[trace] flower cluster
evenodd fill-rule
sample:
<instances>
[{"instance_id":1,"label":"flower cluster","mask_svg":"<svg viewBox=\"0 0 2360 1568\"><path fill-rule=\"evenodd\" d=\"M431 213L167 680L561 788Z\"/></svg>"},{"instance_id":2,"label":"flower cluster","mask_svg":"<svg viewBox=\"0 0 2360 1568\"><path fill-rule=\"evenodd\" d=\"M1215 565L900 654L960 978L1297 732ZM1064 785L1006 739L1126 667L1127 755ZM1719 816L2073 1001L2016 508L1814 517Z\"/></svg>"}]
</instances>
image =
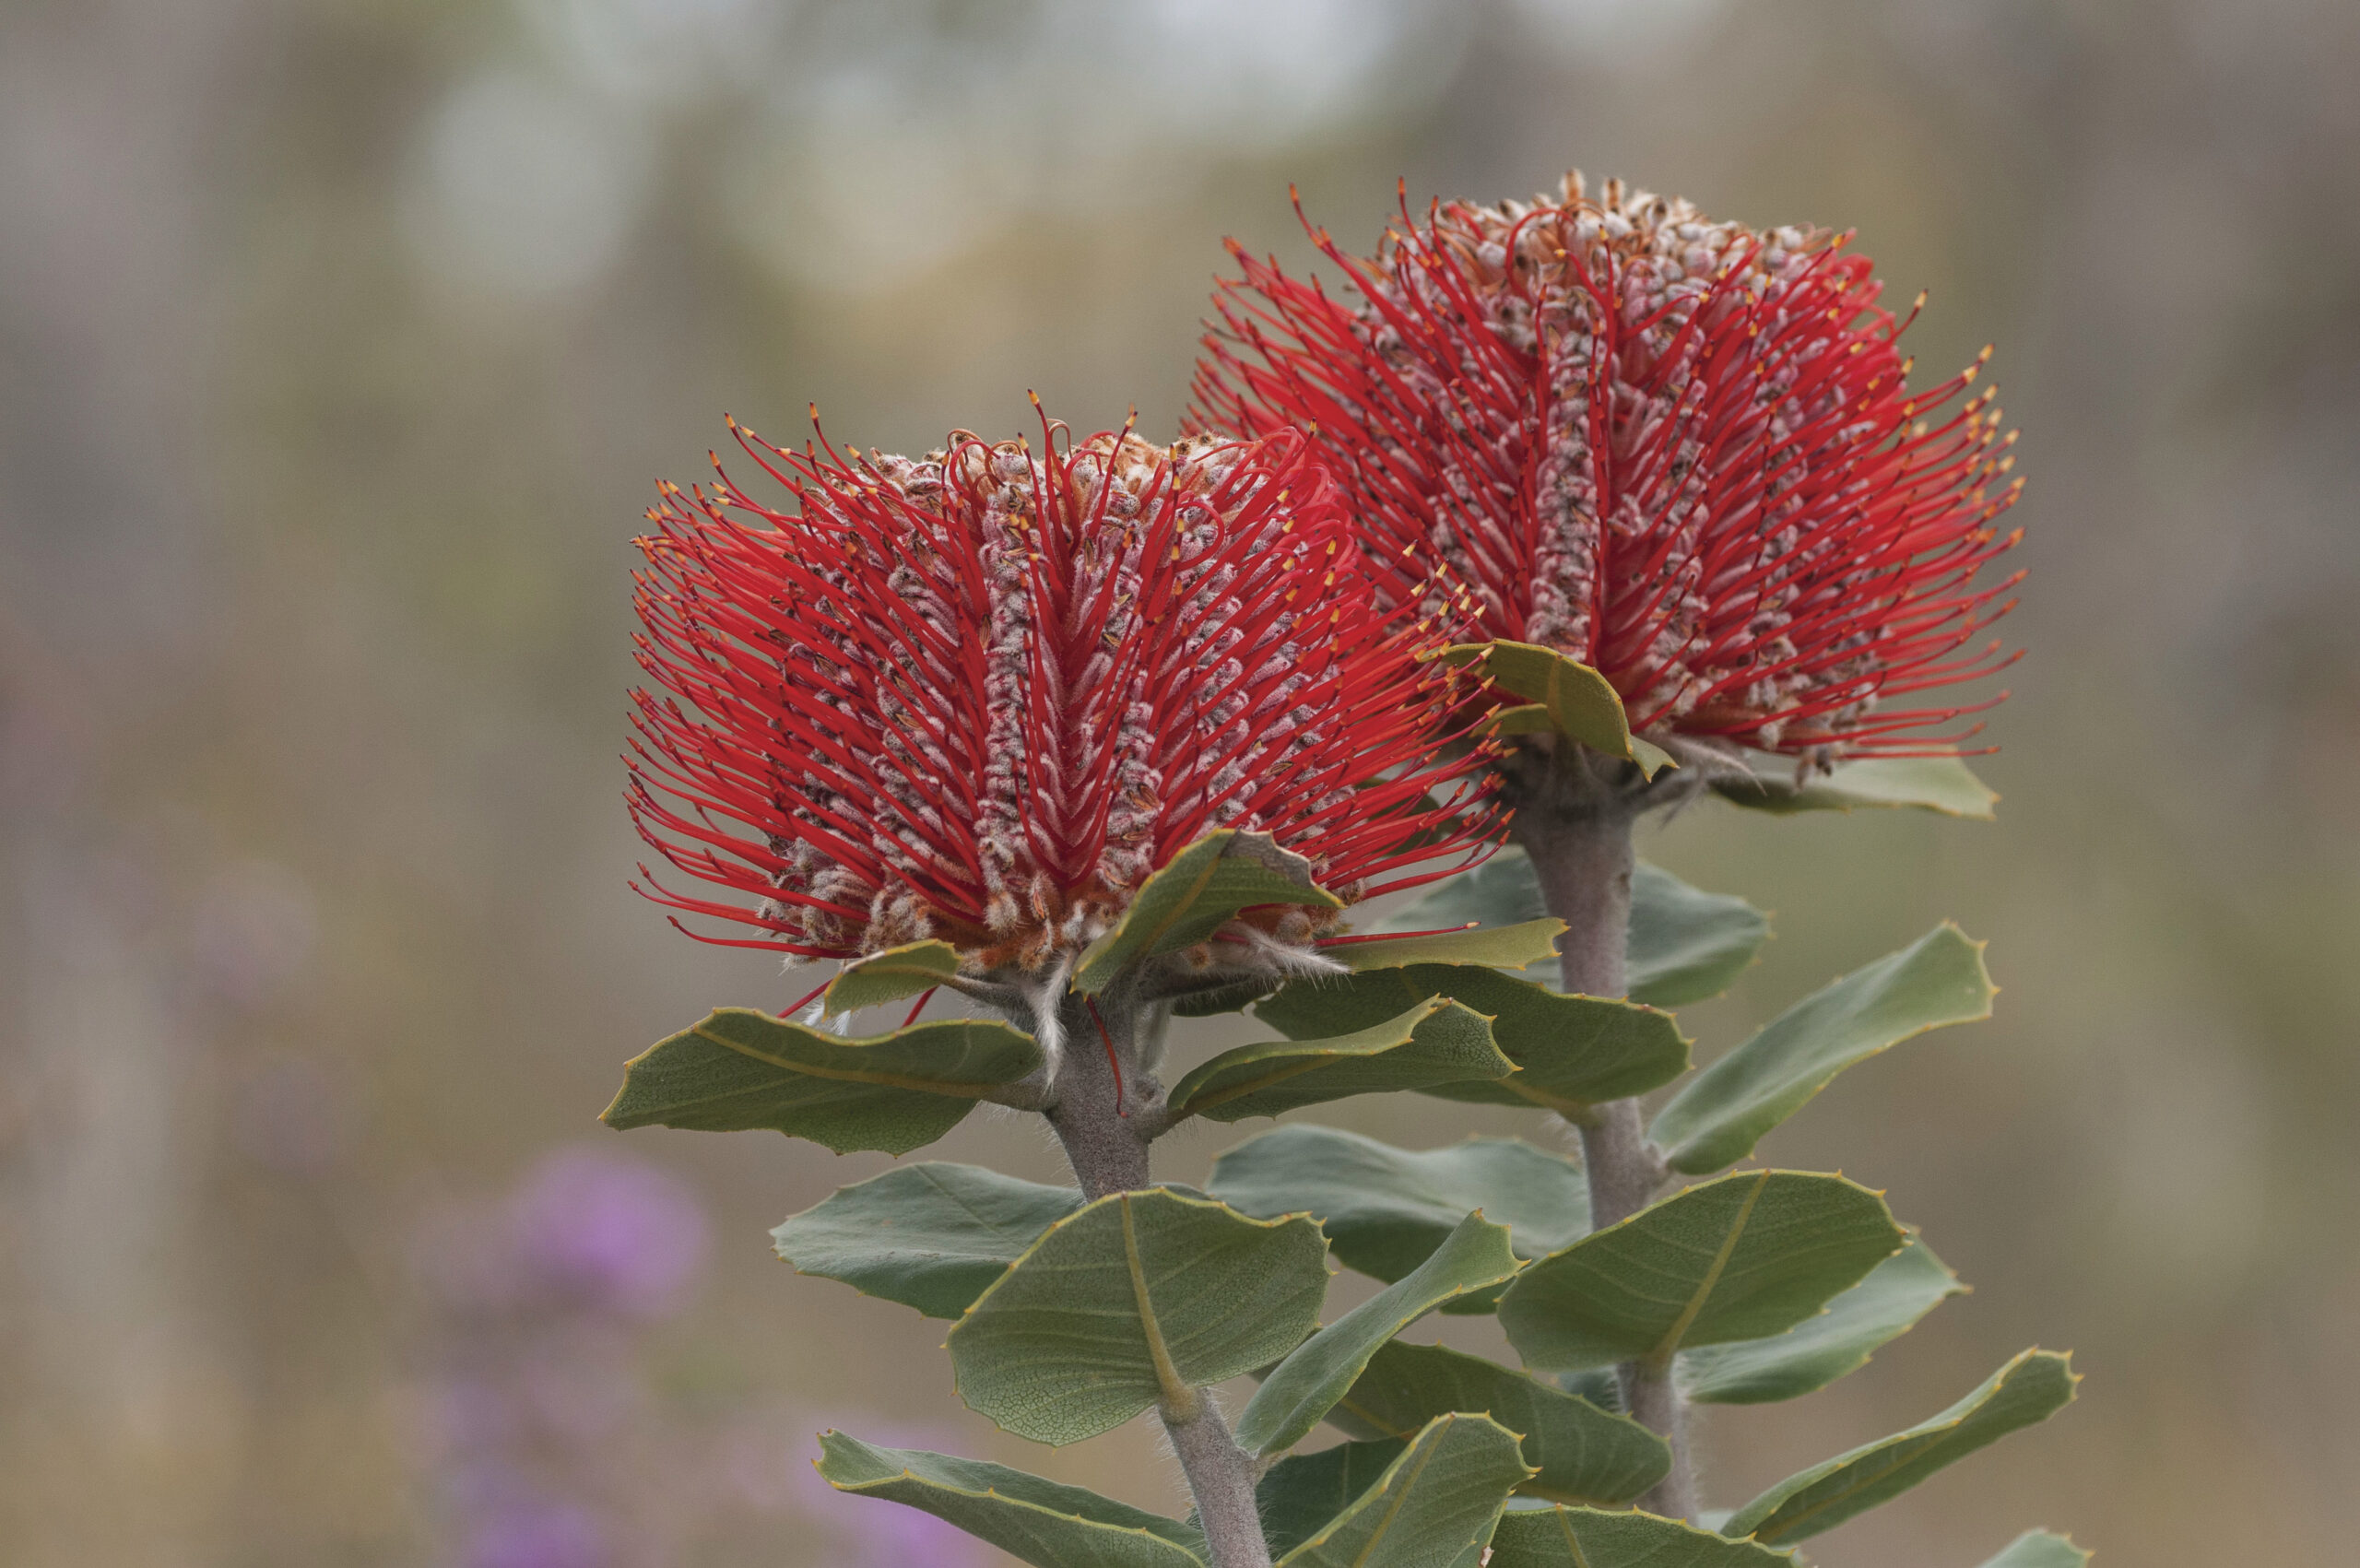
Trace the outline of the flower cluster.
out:
<instances>
[{"instance_id":1,"label":"flower cluster","mask_svg":"<svg viewBox=\"0 0 2360 1568\"><path fill-rule=\"evenodd\" d=\"M1124 430L1079 441L1044 418L1039 445L953 432L945 448L916 459L820 444L796 454L739 435L746 452L786 488L787 506L764 505L721 473L705 488L664 487L638 583L641 660L655 690L637 693L631 804L643 836L678 869L757 899L754 907L645 888L674 909L761 926L751 944L811 958L844 957L932 937L952 942L972 970L1034 970L1104 933L1150 871L1216 827L1268 832L1347 902L1404 883L1383 880L1493 833L1466 761L1433 759L1434 725L1451 677L1413 658L1422 631L1381 605L1337 489L1314 446L1295 431L1156 446ZM1305 909L1271 916L1272 935L1306 941L1329 916Z\"/></svg>"},{"instance_id":2,"label":"flower cluster","mask_svg":"<svg viewBox=\"0 0 2360 1568\"><path fill-rule=\"evenodd\" d=\"M1313 237L1359 294L1345 300L1232 247L1245 275L1225 282L1197 387L1199 423L1245 436L1304 427L1334 462L1387 601L1451 619L1460 637L1535 642L1599 669L1622 696L1634 727L1820 757L1924 751L1963 737L1926 734L1974 708L1884 708L1890 699L1983 675L2007 662L1996 644L1972 649L2012 583L1978 584L1980 568L2016 541L1990 526L2017 491L1990 392L1960 399L1980 366L1915 394L1869 261L1846 253L1847 236L1796 227L1760 232L1611 180L1594 198L1575 172L1554 196L1495 206L1436 206L1421 224L1407 210L1373 260L1346 256L1323 231Z\"/></svg>"}]
</instances>

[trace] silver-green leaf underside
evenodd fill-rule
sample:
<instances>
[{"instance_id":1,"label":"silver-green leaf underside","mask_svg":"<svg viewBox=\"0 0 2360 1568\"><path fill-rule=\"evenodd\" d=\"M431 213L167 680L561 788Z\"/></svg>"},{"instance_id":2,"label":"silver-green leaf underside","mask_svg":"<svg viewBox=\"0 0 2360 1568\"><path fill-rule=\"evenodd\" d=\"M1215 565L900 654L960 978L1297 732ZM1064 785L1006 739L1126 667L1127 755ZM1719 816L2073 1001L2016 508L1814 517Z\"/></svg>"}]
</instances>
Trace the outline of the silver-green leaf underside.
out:
<instances>
[{"instance_id":1,"label":"silver-green leaf underside","mask_svg":"<svg viewBox=\"0 0 2360 1568\"><path fill-rule=\"evenodd\" d=\"M1283 905L1333 910L1341 907L1340 900L1313 883L1307 860L1276 846L1269 835L1221 829L1207 834L1183 849L1143 882L1117 925L1081 953L1072 981L1083 993L1100 993L1134 962L1204 942L1242 911L1260 906Z\"/></svg>"},{"instance_id":2,"label":"silver-green leaf underside","mask_svg":"<svg viewBox=\"0 0 2360 1568\"><path fill-rule=\"evenodd\" d=\"M627 1064L624 1085L601 1119L619 1129L652 1125L702 1130L773 1129L820 1143L836 1151L874 1150L899 1155L938 1139L962 1120L978 1099L993 1097L1042 1067L1042 1055L1032 1038L1000 1023L964 1020L929 1022L866 1040L838 1037L750 1009L723 1008L691 1028L660 1042Z\"/></svg>"},{"instance_id":3,"label":"silver-green leaf underside","mask_svg":"<svg viewBox=\"0 0 2360 1568\"><path fill-rule=\"evenodd\" d=\"M1999 796L1983 784L1956 754L1906 759L1868 759L1842 763L1827 773L1806 772L1799 784L1793 759L1757 753L1746 758L1750 777L1717 777L1712 786L1733 804L1778 814L1820 810L1912 808L1959 818L1991 820Z\"/></svg>"},{"instance_id":4,"label":"silver-green leaf underside","mask_svg":"<svg viewBox=\"0 0 2360 1568\"><path fill-rule=\"evenodd\" d=\"M1543 1107L1577 1116L1598 1102L1645 1092L1676 1078L1688 1066L1688 1043L1668 1013L1622 1001L1565 995L1473 964L1420 964L1292 983L1256 1007L1256 1016L1292 1038L1313 1038L1371 1027L1424 998L1446 996L1492 1019L1492 1038L1517 1070L1510 1077L1434 1085L1423 1092L1469 1102Z\"/></svg>"},{"instance_id":5,"label":"silver-green leaf underside","mask_svg":"<svg viewBox=\"0 0 2360 1568\"><path fill-rule=\"evenodd\" d=\"M1183 1419L1195 1409L1196 1391L1278 1361L1315 1330L1328 1279L1325 1239L1311 1219L1257 1221L1218 1204L1158 1189L1109 1195L1058 1222L978 1298L947 1338L960 1393L969 1406L1018 1435L1056 1445L1104 1432L1159 1403Z\"/></svg>"},{"instance_id":6,"label":"silver-green leaf underside","mask_svg":"<svg viewBox=\"0 0 2360 1568\"><path fill-rule=\"evenodd\" d=\"M1476 1213L1466 1216L1442 1245L1416 1269L1310 1337L1271 1371L1237 1421L1237 1439L1249 1451L1265 1456L1288 1449L1309 1434L1352 1385L1381 1346L1445 1301L1511 1278L1521 1265L1509 1246L1507 1231Z\"/></svg>"},{"instance_id":7,"label":"silver-green leaf underside","mask_svg":"<svg viewBox=\"0 0 2360 1568\"><path fill-rule=\"evenodd\" d=\"M926 1452L873 1446L835 1431L823 1433L820 1474L840 1491L884 1499L921 1509L1037 1568L1203 1568L1207 1561L1201 1537L1190 1527L1089 1491L995 1464Z\"/></svg>"},{"instance_id":8,"label":"silver-green leaf underside","mask_svg":"<svg viewBox=\"0 0 2360 1568\"><path fill-rule=\"evenodd\" d=\"M1204 1116L1220 1122L1274 1115L1304 1106L1364 1093L1423 1090L1467 1080L1504 1078L1516 1067L1495 1047L1489 1020L1474 1010L1429 993L1400 1011L1364 1028L1329 1037L1266 1043L1222 1052L1183 1077L1168 1097L1174 1117Z\"/></svg>"},{"instance_id":9,"label":"silver-green leaf underside","mask_svg":"<svg viewBox=\"0 0 2360 1568\"><path fill-rule=\"evenodd\" d=\"M1501 734L1518 734L1552 730L1569 737L1605 755L1634 760L1648 777L1673 762L1667 752L1632 733L1621 697L1601 673L1552 650L1523 642L1455 644L1433 655L1457 666L1480 666L1484 676L1502 690L1527 699L1528 707L1506 709L1492 721Z\"/></svg>"},{"instance_id":10,"label":"silver-green leaf underside","mask_svg":"<svg viewBox=\"0 0 2360 1568\"><path fill-rule=\"evenodd\" d=\"M1581 1165L1516 1139L1481 1137L1428 1151L1405 1150L1357 1134L1309 1123L1276 1128L1219 1156L1207 1185L1213 1195L1246 1214L1266 1219L1307 1210L1319 1220L1339 1262L1386 1282L1397 1281L1425 1260L1469 1211L1479 1209L1511 1231L1511 1244L1519 1257L1533 1259L1562 1248L1588 1231L1587 1185ZM1497 1292L1479 1291L1444 1303L1443 1312L1489 1311Z\"/></svg>"},{"instance_id":11,"label":"silver-green leaf underside","mask_svg":"<svg viewBox=\"0 0 2360 1568\"><path fill-rule=\"evenodd\" d=\"M2076 1380L2064 1355L2033 1349L2018 1355L1965 1398L1921 1425L1847 1452L1778 1483L1736 1513L1723 1527L1723 1533L1780 1545L1806 1539L1892 1499L1951 1464L2015 1431L2045 1420L2072 1399Z\"/></svg>"},{"instance_id":12,"label":"silver-green leaf underside","mask_svg":"<svg viewBox=\"0 0 2360 1568\"><path fill-rule=\"evenodd\" d=\"M1681 1353L1679 1384L1692 1400L1711 1403L1761 1403L1795 1397L1824 1386L1863 1366L1877 1349L1906 1331L1942 1300L1965 1289L1922 1242L1913 1236L1907 1244L1870 1270L1861 1282L1830 1301L1825 1312L1776 1337L1693 1349Z\"/></svg>"},{"instance_id":13,"label":"silver-green leaf underside","mask_svg":"<svg viewBox=\"0 0 2360 1568\"><path fill-rule=\"evenodd\" d=\"M1661 1367L1682 1348L1783 1334L1855 1285L1906 1239L1879 1196L1840 1176L1767 1171L1735 1174L1687 1189L1528 1267L1501 1297L1501 1326L1528 1366L1561 1372L1634 1359Z\"/></svg>"},{"instance_id":14,"label":"silver-green leaf underside","mask_svg":"<svg viewBox=\"0 0 2360 1568\"><path fill-rule=\"evenodd\" d=\"M2022 1535L2007 1548L1983 1564L1981 1568L2084 1568L2093 1554L2073 1545L2069 1539L2043 1530L2034 1530Z\"/></svg>"},{"instance_id":15,"label":"silver-green leaf underside","mask_svg":"<svg viewBox=\"0 0 2360 1568\"><path fill-rule=\"evenodd\" d=\"M948 941L927 940L886 949L846 965L829 984L822 996L826 1012L846 1014L926 992L956 976L960 966L956 950Z\"/></svg>"},{"instance_id":16,"label":"silver-green leaf underside","mask_svg":"<svg viewBox=\"0 0 2360 1568\"><path fill-rule=\"evenodd\" d=\"M1396 1340L1381 1346L1362 1374L1327 1416L1329 1423L1358 1440L1410 1437L1435 1416L1454 1411L1481 1411L1521 1435L1523 1459L1538 1472L1519 1489L1525 1494L1564 1503L1626 1504L1665 1476L1670 1456L1663 1440L1636 1422L1489 1360L1440 1346L1413 1345Z\"/></svg>"},{"instance_id":17,"label":"silver-green leaf underside","mask_svg":"<svg viewBox=\"0 0 2360 1568\"><path fill-rule=\"evenodd\" d=\"M897 1168L840 1190L820 1204L773 1229L775 1252L800 1273L836 1279L867 1294L914 1307L926 1316L955 1319L1055 1223L1080 1208L1083 1197L1074 1188L1032 1183L972 1165L929 1161Z\"/></svg>"},{"instance_id":18,"label":"silver-green leaf underside","mask_svg":"<svg viewBox=\"0 0 2360 1568\"><path fill-rule=\"evenodd\" d=\"M1336 1518L1280 1558L1277 1568L1453 1568L1478 1561L1502 1503L1530 1473L1520 1457L1516 1436L1484 1416L1455 1413L1432 1421L1387 1468L1379 1480Z\"/></svg>"},{"instance_id":19,"label":"silver-green leaf underside","mask_svg":"<svg viewBox=\"0 0 2360 1568\"><path fill-rule=\"evenodd\" d=\"M1581 1506L1504 1513L1493 1535L1489 1568L1789 1568L1793 1556L1747 1540L1731 1539L1671 1519L1637 1512L1604 1512Z\"/></svg>"},{"instance_id":20,"label":"silver-green leaf underside","mask_svg":"<svg viewBox=\"0 0 2360 1568\"><path fill-rule=\"evenodd\" d=\"M1762 1137L1814 1097L1844 1069L1915 1036L1941 1026L1988 1018L1995 991L1982 961L1983 947L1946 922L1911 946L1843 977L1800 1002L1698 1074L1657 1115L1649 1130L1674 1171L1700 1174L1723 1168L1750 1154Z\"/></svg>"}]
</instances>

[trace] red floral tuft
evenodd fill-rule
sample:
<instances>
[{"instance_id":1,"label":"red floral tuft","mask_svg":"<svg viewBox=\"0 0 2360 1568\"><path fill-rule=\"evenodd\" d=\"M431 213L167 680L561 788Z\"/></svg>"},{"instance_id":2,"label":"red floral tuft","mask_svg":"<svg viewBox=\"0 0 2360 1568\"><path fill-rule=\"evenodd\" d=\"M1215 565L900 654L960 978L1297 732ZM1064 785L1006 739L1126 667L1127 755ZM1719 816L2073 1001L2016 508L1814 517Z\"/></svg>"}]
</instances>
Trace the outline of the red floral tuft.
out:
<instances>
[{"instance_id":1,"label":"red floral tuft","mask_svg":"<svg viewBox=\"0 0 2360 1568\"><path fill-rule=\"evenodd\" d=\"M791 493L790 510L773 510L720 476L709 488L664 487L638 581L640 661L656 688L636 693L631 802L643 835L677 868L759 900L757 908L642 888L675 909L762 927L751 946L835 958L940 936L977 968L1035 968L1107 930L1144 878L1209 830L1267 831L1348 901L1427 879L1410 867L1487 842L1495 826L1467 761L1428 760L1434 718L1451 701L1447 678L1411 658L1414 636L1376 604L1336 488L1310 442L1289 430L1252 442L1200 438L1161 449L1123 430L1079 443L1044 419L1041 450L959 432L923 460L822 446L796 455L740 435L740 445ZM1280 939L1306 940L1326 917L1305 911L1272 921Z\"/></svg>"},{"instance_id":2,"label":"red floral tuft","mask_svg":"<svg viewBox=\"0 0 2360 1568\"><path fill-rule=\"evenodd\" d=\"M1539 643L1599 669L1622 695L1634 727L1798 753L1906 754L1945 749L1975 732L1925 733L1985 706L1885 710L1885 701L1984 675L2012 661L1996 644L1968 652L2016 580L1977 587L1978 569L2018 540L1990 529L2023 481L1988 489L2011 466L1989 390L1949 410L1981 365L1915 395L1869 260L1843 253L1849 236L1790 228L1760 233L1612 181L1594 201L1574 173L1556 198L1490 207L1436 205L1421 226L1407 212L1373 261L1346 257L1323 230L1313 237L1360 295L1347 302L1231 247L1245 271L1217 297L1224 324L1196 382L1200 424L1249 436L1290 425L1309 428L1338 467L1385 597L1450 619L1460 637Z\"/></svg>"}]
</instances>

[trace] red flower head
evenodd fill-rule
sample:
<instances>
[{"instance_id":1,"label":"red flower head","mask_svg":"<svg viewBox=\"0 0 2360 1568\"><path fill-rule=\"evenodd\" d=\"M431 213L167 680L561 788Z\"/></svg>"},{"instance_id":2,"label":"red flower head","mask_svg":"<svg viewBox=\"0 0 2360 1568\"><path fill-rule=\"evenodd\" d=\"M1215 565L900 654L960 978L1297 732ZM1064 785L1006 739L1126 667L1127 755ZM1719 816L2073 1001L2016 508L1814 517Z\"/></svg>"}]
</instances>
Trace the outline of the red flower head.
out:
<instances>
[{"instance_id":1,"label":"red flower head","mask_svg":"<svg viewBox=\"0 0 2360 1568\"><path fill-rule=\"evenodd\" d=\"M2015 581L1977 587L1978 569L2017 541L1990 528L2023 482L1989 488L2011 466L1989 391L1952 407L1980 366L1916 395L1868 259L1845 253L1847 236L1791 227L1761 233L1613 181L1593 200L1575 172L1553 201L1443 206L1389 234L1375 260L1347 258L1322 230L1314 240L1349 276L1360 300L1343 301L1231 246L1245 269L1217 301L1225 324L1197 380L1199 421L1246 435L1304 425L1334 459L1384 596L1451 618L1462 638L1538 643L1600 670L1622 697L1633 727L1815 756L1924 752L1963 738L1924 733L1975 708L1882 709L1890 699L1986 674L2008 662L1996 644L1967 652Z\"/></svg>"},{"instance_id":2,"label":"red flower head","mask_svg":"<svg viewBox=\"0 0 2360 1568\"><path fill-rule=\"evenodd\" d=\"M757 898L755 909L643 888L670 907L762 927L752 946L833 959L938 936L975 969L1036 969L1105 932L1149 873L1217 827L1268 832L1347 902L1426 878L1379 879L1492 836L1489 807L1470 812L1469 765L1427 760L1448 682L1412 659L1412 636L1376 604L1335 486L1307 441L1288 430L1258 441L1190 440L1162 449L1123 430L1079 443L1044 419L1041 449L959 432L924 459L740 443L792 496L785 512L756 502L725 476L690 492L665 485L638 583L640 662L661 692L636 692L631 806L643 836L680 870ZM1333 915L1268 911L1264 934L1302 944Z\"/></svg>"}]
</instances>

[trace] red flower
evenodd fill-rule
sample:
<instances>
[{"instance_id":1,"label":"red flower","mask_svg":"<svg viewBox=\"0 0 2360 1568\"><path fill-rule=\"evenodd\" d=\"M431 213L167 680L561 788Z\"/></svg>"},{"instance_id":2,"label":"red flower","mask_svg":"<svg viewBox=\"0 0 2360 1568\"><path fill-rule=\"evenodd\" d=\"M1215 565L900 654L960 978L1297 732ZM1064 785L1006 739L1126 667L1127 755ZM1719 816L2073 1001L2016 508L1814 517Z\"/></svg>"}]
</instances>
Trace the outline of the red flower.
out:
<instances>
[{"instance_id":1,"label":"red flower","mask_svg":"<svg viewBox=\"0 0 2360 1568\"><path fill-rule=\"evenodd\" d=\"M640 662L661 692L637 691L631 804L643 835L678 869L759 899L756 909L643 888L674 908L762 927L753 945L808 957L840 957L938 936L977 968L1035 968L1107 930L1145 876L1212 828L1268 831L1348 902L1426 878L1369 884L1492 835L1488 807L1470 812L1469 765L1426 760L1448 682L1410 658L1412 636L1375 602L1335 485L1308 442L1292 430L1251 442L1199 438L1162 449L1122 430L1080 443L1044 420L1043 449L958 432L924 459L740 443L792 496L785 512L757 502L723 475L707 489L664 486L638 583ZM1305 941L1328 917L1308 910L1268 922L1281 940Z\"/></svg>"},{"instance_id":2,"label":"red flower","mask_svg":"<svg viewBox=\"0 0 2360 1568\"><path fill-rule=\"evenodd\" d=\"M1322 230L1314 241L1350 277L1359 301L1341 301L1231 246L1245 270L1217 299L1223 323L1196 383L1200 423L1250 436L1292 424L1309 428L1335 462L1385 597L1454 619L1458 636L1540 643L1600 670L1622 696L1633 726L1818 755L1927 751L1965 737L1923 732L1979 707L1884 709L1882 702L2000 668L1999 644L1968 651L2016 580L1978 587L1978 569L2017 541L1989 527L2023 483L1989 488L2011 466L1988 391L1949 409L1980 366L1915 395L1868 259L1844 253L1847 236L1791 228L1760 233L1612 181L1592 200L1573 173L1555 201L1442 206L1390 233L1374 261L1347 258Z\"/></svg>"}]
</instances>

